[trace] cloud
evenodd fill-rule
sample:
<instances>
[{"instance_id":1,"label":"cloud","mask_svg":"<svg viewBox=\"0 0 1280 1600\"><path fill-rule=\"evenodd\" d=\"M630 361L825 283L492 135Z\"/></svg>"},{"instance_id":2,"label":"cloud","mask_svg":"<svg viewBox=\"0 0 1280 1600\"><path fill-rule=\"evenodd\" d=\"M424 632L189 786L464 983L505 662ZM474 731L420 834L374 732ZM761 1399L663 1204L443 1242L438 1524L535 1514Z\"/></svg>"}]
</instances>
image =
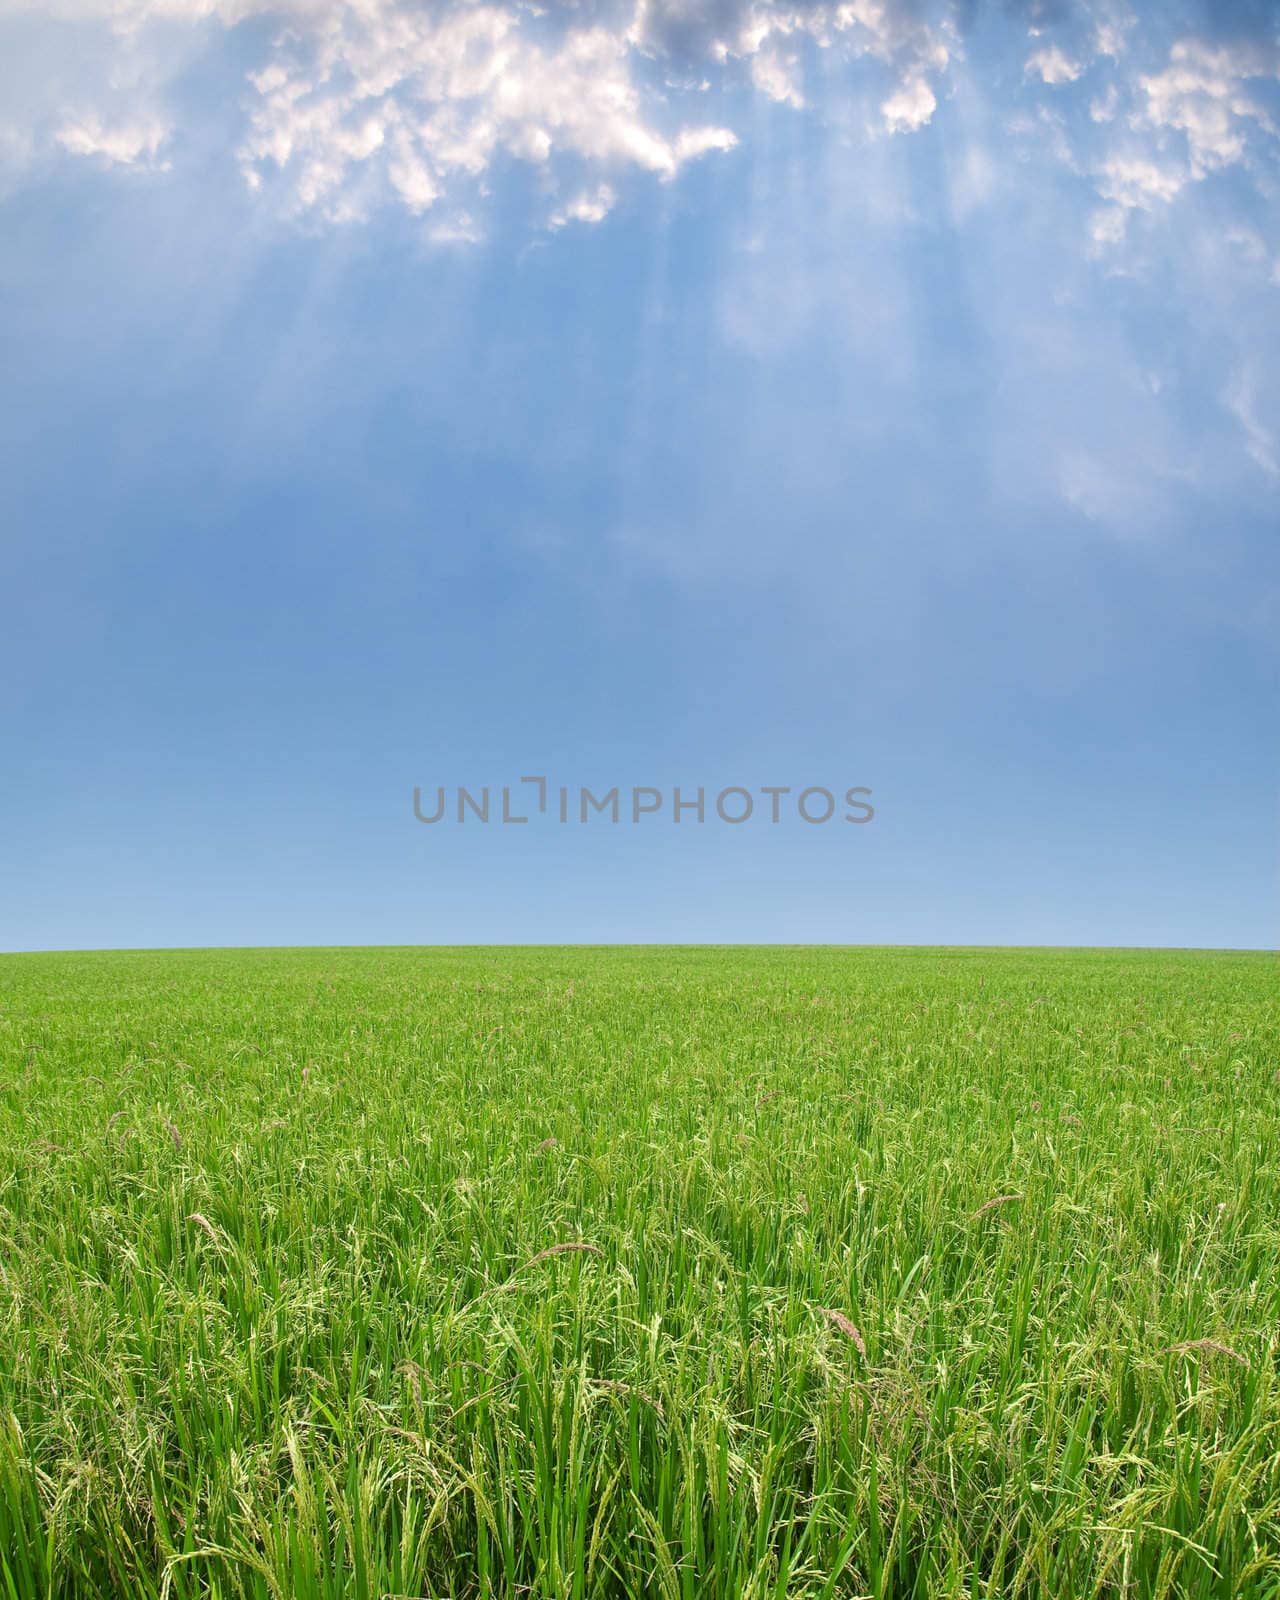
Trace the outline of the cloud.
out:
<instances>
[{"instance_id":1,"label":"cloud","mask_svg":"<svg viewBox=\"0 0 1280 1600\"><path fill-rule=\"evenodd\" d=\"M752 60L751 72L753 84L775 102L791 104L795 109L804 109L805 99L799 83L799 56L797 51L784 52L775 47L760 50Z\"/></svg>"},{"instance_id":2,"label":"cloud","mask_svg":"<svg viewBox=\"0 0 1280 1600\"><path fill-rule=\"evenodd\" d=\"M470 213L463 211L451 217L443 218L433 223L427 234L431 242L440 245L472 245L480 242L485 235Z\"/></svg>"},{"instance_id":3,"label":"cloud","mask_svg":"<svg viewBox=\"0 0 1280 1600\"><path fill-rule=\"evenodd\" d=\"M1117 60L1124 55L1126 48L1126 28L1132 19L1119 20L1114 18L1097 23L1094 36L1094 46L1096 54Z\"/></svg>"},{"instance_id":4,"label":"cloud","mask_svg":"<svg viewBox=\"0 0 1280 1600\"><path fill-rule=\"evenodd\" d=\"M1223 399L1228 411L1235 417L1244 433L1247 452L1260 469L1270 478L1280 478L1280 462L1275 434L1259 417L1256 373L1250 365L1242 365L1232 376Z\"/></svg>"},{"instance_id":5,"label":"cloud","mask_svg":"<svg viewBox=\"0 0 1280 1600\"><path fill-rule=\"evenodd\" d=\"M1089 109L1090 119L1095 123L1105 123L1111 121L1114 117L1118 106L1119 94L1117 86L1113 83L1108 85L1103 93L1091 99Z\"/></svg>"},{"instance_id":6,"label":"cloud","mask_svg":"<svg viewBox=\"0 0 1280 1600\"><path fill-rule=\"evenodd\" d=\"M1139 79L1146 100L1140 119L1156 129L1180 131L1185 137L1192 176L1197 178L1245 159L1251 124L1275 137L1276 127L1265 109L1243 86L1252 79L1280 77L1280 56L1275 47L1253 42L1214 46L1197 39L1183 39L1172 47L1168 65L1160 72Z\"/></svg>"},{"instance_id":7,"label":"cloud","mask_svg":"<svg viewBox=\"0 0 1280 1600\"><path fill-rule=\"evenodd\" d=\"M1064 502L1090 522L1100 524L1116 535L1127 538L1145 538L1170 521L1170 500L1160 470L1154 462L1127 458L1119 462L1098 451L1078 446L1061 451L1057 464L1058 489Z\"/></svg>"},{"instance_id":8,"label":"cloud","mask_svg":"<svg viewBox=\"0 0 1280 1600\"><path fill-rule=\"evenodd\" d=\"M675 141L674 149L678 165L712 151L729 151L736 147L739 139L730 129L707 127L683 129Z\"/></svg>"},{"instance_id":9,"label":"cloud","mask_svg":"<svg viewBox=\"0 0 1280 1600\"><path fill-rule=\"evenodd\" d=\"M886 126L890 132L918 129L928 123L936 107L936 99L926 79L922 75L910 78L893 94L883 102L881 108Z\"/></svg>"},{"instance_id":10,"label":"cloud","mask_svg":"<svg viewBox=\"0 0 1280 1600\"><path fill-rule=\"evenodd\" d=\"M1088 229L1093 254L1098 254L1110 247L1121 243L1126 235L1127 215L1124 207L1116 205L1097 209L1089 216Z\"/></svg>"},{"instance_id":11,"label":"cloud","mask_svg":"<svg viewBox=\"0 0 1280 1600\"><path fill-rule=\"evenodd\" d=\"M582 191L566 204L556 209L549 218L549 228L558 229L572 221L596 223L602 220L612 209L616 201L615 191L609 184L603 183L588 191Z\"/></svg>"},{"instance_id":12,"label":"cloud","mask_svg":"<svg viewBox=\"0 0 1280 1600\"><path fill-rule=\"evenodd\" d=\"M801 86L804 48L831 51L848 60L874 59L889 69L896 83L880 108L888 132L913 131L928 123L936 104L928 75L944 73L950 61L954 29L943 7L930 22L924 8L910 0L842 0L833 4L812 0L639 0L630 36L640 49L688 64L749 62L752 85L773 100L800 109L807 103Z\"/></svg>"},{"instance_id":13,"label":"cloud","mask_svg":"<svg viewBox=\"0 0 1280 1600\"><path fill-rule=\"evenodd\" d=\"M391 196L419 212L485 174L498 160L509 158L544 171L565 157L608 172L637 168L667 181L703 154L732 148L736 136L727 128L698 121L665 129L652 114L636 80L630 46L620 33L597 26L565 29L557 36L539 37L510 6L477 4L426 10L375 0L368 7L334 7L323 28L290 30L270 65L250 79L257 94L239 154L243 169L254 186L276 183L300 209L361 213Z\"/></svg>"},{"instance_id":14,"label":"cloud","mask_svg":"<svg viewBox=\"0 0 1280 1600\"><path fill-rule=\"evenodd\" d=\"M1156 204L1173 200L1187 181L1186 170L1168 163L1162 163L1140 154L1113 156L1103 161L1098 171L1097 188L1102 197L1125 209L1151 210Z\"/></svg>"},{"instance_id":15,"label":"cloud","mask_svg":"<svg viewBox=\"0 0 1280 1600\"><path fill-rule=\"evenodd\" d=\"M44 97L18 94L0 135L0 157L11 169L55 152L118 167L156 168L210 142L182 138L202 109L191 97L189 67L233 29L244 89L242 104L219 112L240 122L228 141L246 182L265 208L347 224L393 206L421 219L426 236L459 239L476 231L499 172L525 169L549 227L600 221L611 211L597 200L636 179L670 183L692 163L733 151L749 95L813 115L863 143L878 133L911 138L972 87L977 70L964 58L978 0L395 0L0 0L0 16L24 18L24 42L43 26ZM1118 0L1002 0L1011 66L1024 54L1027 24L1036 42L1021 70L1040 106L1018 106L1042 162L1093 176L1103 208L1089 225L1094 249L1120 242L1122 213L1169 205L1190 184L1236 166L1259 171L1274 152L1277 134L1267 97L1280 71L1273 27L1240 7L1231 29L1202 18L1182 0L1140 26ZM59 57L71 23L84 59L96 54L100 92L92 94L86 68L66 77Z\"/></svg>"},{"instance_id":16,"label":"cloud","mask_svg":"<svg viewBox=\"0 0 1280 1600\"><path fill-rule=\"evenodd\" d=\"M1068 57L1060 47L1054 45L1036 51L1026 60L1025 71L1027 75L1036 74L1046 85L1057 86L1073 82L1080 77L1083 69L1080 63Z\"/></svg>"},{"instance_id":17,"label":"cloud","mask_svg":"<svg viewBox=\"0 0 1280 1600\"><path fill-rule=\"evenodd\" d=\"M683 62L750 58L782 41L809 39L824 49L842 43L855 55L872 55L883 61L944 67L948 56L946 38L952 29L944 7L934 7L935 21L926 20L926 7L909 0L759 0L638 0L629 34L641 50Z\"/></svg>"},{"instance_id":18,"label":"cloud","mask_svg":"<svg viewBox=\"0 0 1280 1600\"><path fill-rule=\"evenodd\" d=\"M69 119L56 131L55 140L66 152L81 156L100 157L108 163L128 166L142 163L153 164L158 153L169 137L170 129L159 121L149 119L105 125L96 114L90 113L82 118Z\"/></svg>"},{"instance_id":19,"label":"cloud","mask_svg":"<svg viewBox=\"0 0 1280 1600\"><path fill-rule=\"evenodd\" d=\"M390 203L420 216L445 203L473 205L488 173L513 160L533 170L543 190L578 192L583 180L614 185L630 170L670 182L691 162L732 150L738 135L723 121L706 117L704 91L715 74L728 89L748 88L778 103L802 108L806 52L831 51L849 63L864 60L889 80L882 116L889 132L923 127L937 104L929 79L947 70L951 29L944 13L929 22L917 0L574 0L542 7L515 0L156 0L8 0L8 15L40 15L47 27L68 23L105 41L101 105L69 115L47 141L68 154L95 155L121 165L152 159L172 129L156 108L178 69L166 71L163 59L215 47L218 32L254 22L241 47L257 53L245 76L247 118L236 151L248 187L290 211L350 222ZM15 152L38 146L40 130L6 129L6 146ZM120 83L127 82L128 118L118 116ZM552 215L570 215L570 201L556 206Z\"/></svg>"},{"instance_id":20,"label":"cloud","mask_svg":"<svg viewBox=\"0 0 1280 1600\"><path fill-rule=\"evenodd\" d=\"M387 168L390 181L406 206L413 212L421 212L431 207L440 196L441 189L426 163L415 154L409 142L406 138L400 142L399 153Z\"/></svg>"},{"instance_id":21,"label":"cloud","mask_svg":"<svg viewBox=\"0 0 1280 1600\"><path fill-rule=\"evenodd\" d=\"M1124 239L1124 214L1134 211L1154 212L1174 202L1188 187L1234 167L1261 169L1276 159L1277 127L1265 106L1247 86L1256 80L1280 78L1280 50L1267 39L1240 37L1221 43L1185 36L1170 45L1164 65L1157 71L1137 74L1132 90L1133 111L1110 145L1091 163L1097 193L1110 206L1093 214L1089 221L1090 253L1096 255ZM1118 86L1111 83L1104 99L1093 98L1089 114L1094 123L1112 124L1120 98Z\"/></svg>"}]
</instances>

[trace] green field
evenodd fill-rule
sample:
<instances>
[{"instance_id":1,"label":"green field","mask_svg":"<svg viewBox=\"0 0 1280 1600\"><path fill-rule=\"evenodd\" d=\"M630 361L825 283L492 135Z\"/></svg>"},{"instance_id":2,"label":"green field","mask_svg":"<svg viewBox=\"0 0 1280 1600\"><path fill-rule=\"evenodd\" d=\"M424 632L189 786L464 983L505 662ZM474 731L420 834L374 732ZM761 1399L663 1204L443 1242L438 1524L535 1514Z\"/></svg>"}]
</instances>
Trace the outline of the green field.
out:
<instances>
[{"instance_id":1,"label":"green field","mask_svg":"<svg viewBox=\"0 0 1280 1600\"><path fill-rule=\"evenodd\" d=\"M0 1597L656 1596L663 1600L779 1596L1270 1596L1280 1594L1280 977L1273 955L1192 952L563 948L136 953L0 956Z\"/></svg>"}]
</instances>

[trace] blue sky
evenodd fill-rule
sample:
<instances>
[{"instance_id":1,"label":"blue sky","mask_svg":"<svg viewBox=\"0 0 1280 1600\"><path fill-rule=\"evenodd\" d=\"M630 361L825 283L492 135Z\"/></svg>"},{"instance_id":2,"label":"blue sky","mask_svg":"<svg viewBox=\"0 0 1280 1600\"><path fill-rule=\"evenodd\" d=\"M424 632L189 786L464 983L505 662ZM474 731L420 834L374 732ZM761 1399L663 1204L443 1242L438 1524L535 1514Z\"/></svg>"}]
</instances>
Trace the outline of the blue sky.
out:
<instances>
[{"instance_id":1,"label":"blue sky","mask_svg":"<svg viewBox=\"0 0 1280 1600\"><path fill-rule=\"evenodd\" d=\"M0 453L6 490L0 515L0 948L382 942L730 940L1276 946L1279 918L1277 693L1280 646L1280 61L1276 7L583 0L574 5L223 0L5 0L0 7ZM870 825L749 824L421 825L412 788L502 786L534 772L576 788L871 787Z\"/></svg>"}]
</instances>

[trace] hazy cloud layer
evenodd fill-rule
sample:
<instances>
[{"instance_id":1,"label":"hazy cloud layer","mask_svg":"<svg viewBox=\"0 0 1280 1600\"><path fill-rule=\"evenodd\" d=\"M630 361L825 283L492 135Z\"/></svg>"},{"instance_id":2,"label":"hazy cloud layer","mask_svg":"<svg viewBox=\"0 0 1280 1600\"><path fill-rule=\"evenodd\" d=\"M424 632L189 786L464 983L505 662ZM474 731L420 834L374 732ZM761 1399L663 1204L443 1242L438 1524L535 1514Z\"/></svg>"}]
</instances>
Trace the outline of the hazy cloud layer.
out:
<instances>
[{"instance_id":1,"label":"hazy cloud layer","mask_svg":"<svg viewBox=\"0 0 1280 1600\"><path fill-rule=\"evenodd\" d=\"M545 226L594 225L609 215L629 180L671 181L691 162L722 157L743 140L743 98L755 94L806 115L830 116L845 87L870 109L857 131L863 141L919 135L953 96L978 31L1000 31L1021 66L1020 85L1003 73L990 87L1015 139L1039 122L1044 154L1089 177L1101 206L1088 228L1091 248L1100 253L1124 240L1128 214L1168 205L1189 185L1236 169L1253 179L1275 168L1280 67L1273 6L1160 7L1141 17L1121 4L929 5L908 0L570 0L545 8L510 0L443 0L428 6L381 0L61 0L35 7L7 1L0 16L9 43L10 113L0 132L0 155L13 170L56 156L134 170L181 165L183 144L203 112L182 79L189 66L233 39L242 64L238 130L227 153L266 204L336 222L358 220L389 204L426 217L436 237L473 238L493 173L508 163L527 171L542 196Z\"/></svg>"}]
</instances>

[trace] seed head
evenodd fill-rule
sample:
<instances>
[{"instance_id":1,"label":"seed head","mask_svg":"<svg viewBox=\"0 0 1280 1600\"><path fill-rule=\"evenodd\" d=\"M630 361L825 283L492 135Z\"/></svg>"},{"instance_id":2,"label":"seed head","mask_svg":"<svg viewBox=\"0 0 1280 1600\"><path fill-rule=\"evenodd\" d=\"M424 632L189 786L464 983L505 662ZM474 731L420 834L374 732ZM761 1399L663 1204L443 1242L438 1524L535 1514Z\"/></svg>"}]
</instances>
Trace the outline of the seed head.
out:
<instances>
[{"instance_id":1,"label":"seed head","mask_svg":"<svg viewBox=\"0 0 1280 1600\"><path fill-rule=\"evenodd\" d=\"M1250 1365L1249 1360L1242 1354L1226 1344L1206 1338L1177 1343L1166 1348L1159 1353L1166 1354L1201 1353L1228 1357L1248 1369Z\"/></svg>"},{"instance_id":2,"label":"seed head","mask_svg":"<svg viewBox=\"0 0 1280 1600\"><path fill-rule=\"evenodd\" d=\"M847 1315L835 1308L819 1308L820 1313L851 1341L863 1359L867 1360L866 1346L860 1331Z\"/></svg>"}]
</instances>

